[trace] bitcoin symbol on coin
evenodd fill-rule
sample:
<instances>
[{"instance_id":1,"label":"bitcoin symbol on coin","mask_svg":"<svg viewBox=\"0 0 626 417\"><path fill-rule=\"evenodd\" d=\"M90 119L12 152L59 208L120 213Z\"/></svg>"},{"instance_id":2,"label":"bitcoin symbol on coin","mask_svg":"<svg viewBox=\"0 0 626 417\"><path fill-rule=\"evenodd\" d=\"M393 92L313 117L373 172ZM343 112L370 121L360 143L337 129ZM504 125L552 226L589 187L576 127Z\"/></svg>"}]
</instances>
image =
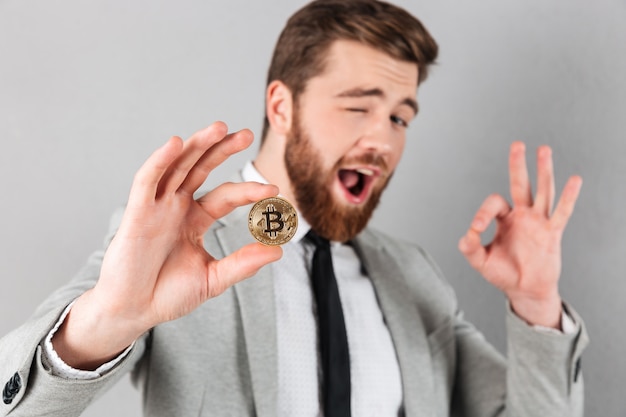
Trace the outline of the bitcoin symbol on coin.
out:
<instances>
[{"instance_id":1,"label":"bitcoin symbol on coin","mask_svg":"<svg viewBox=\"0 0 626 417\"><path fill-rule=\"evenodd\" d=\"M248 221L248 226L251 233L255 239L264 244L269 245L281 245L288 242L294 235L297 229L297 213L294 207L285 199L278 197L272 197L260 201L255 204L250 211Z\"/></svg>"},{"instance_id":2,"label":"bitcoin symbol on coin","mask_svg":"<svg viewBox=\"0 0 626 417\"><path fill-rule=\"evenodd\" d=\"M284 228L284 223L281 219L282 217L282 213L276 210L274 204L268 204L266 210L268 210L261 213L265 216L266 229L263 231L266 233L273 239L277 237L279 232ZM272 228L272 224L276 224L279 225L275 228Z\"/></svg>"}]
</instances>

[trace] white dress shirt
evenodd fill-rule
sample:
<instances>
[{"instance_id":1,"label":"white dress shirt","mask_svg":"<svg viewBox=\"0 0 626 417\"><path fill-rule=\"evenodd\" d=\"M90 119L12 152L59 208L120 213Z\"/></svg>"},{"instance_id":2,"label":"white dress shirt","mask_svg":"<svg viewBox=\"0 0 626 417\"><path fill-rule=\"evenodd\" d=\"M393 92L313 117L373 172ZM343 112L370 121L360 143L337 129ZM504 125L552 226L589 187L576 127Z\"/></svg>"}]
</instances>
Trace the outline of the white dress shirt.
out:
<instances>
[{"instance_id":1,"label":"white dress shirt","mask_svg":"<svg viewBox=\"0 0 626 417\"><path fill-rule=\"evenodd\" d=\"M298 216L298 229L293 239L283 246L283 257L272 265L275 292L278 357L278 408L280 416L322 416L320 398L320 383L321 369L318 350L317 317L310 275L314 246L304 238L310 227L303 218ZM400 414L402 403L402 388L400 371L390 334L386 326L370 279L363 274L361 262L352 246L331 241L331 254L345 320L350 356L352 416L396 416ZM249 161L242 171L243 181L267 182Z\"/></svg>"}]
</instances>

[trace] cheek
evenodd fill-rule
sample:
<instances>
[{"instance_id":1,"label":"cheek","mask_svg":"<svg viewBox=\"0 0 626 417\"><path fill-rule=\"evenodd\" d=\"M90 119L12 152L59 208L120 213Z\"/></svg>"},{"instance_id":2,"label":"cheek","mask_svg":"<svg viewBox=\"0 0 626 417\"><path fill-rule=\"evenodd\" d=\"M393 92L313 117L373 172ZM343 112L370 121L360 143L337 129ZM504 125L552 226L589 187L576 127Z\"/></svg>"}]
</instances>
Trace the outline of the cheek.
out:
<instances>
[{"instance_id":1,"label":"cheek","mask_svg":"<svg viewBox=\"0 0 626 417\"><path fill-rule=\"evenodd\" d=\"M395 146L392 146L389 159L389 167L391 171L394 171L401 159L404 151L405 145L405 138L400 138Z\"/></svg>"},{"instance_id":2,"label":"cheek","mask_svg":"<svg viewBox=\"0 0 626 417\"><path fill-rule=\"evenodd\" d=\"M347 153L353 147L355 135L356 127L349 123L343 118L333 112L329 112L319 119L315 126L311 125L309 131L310 137L314 144L320 151L326 163L325 166L332 166Z\"/></svg>"}]
</instances>

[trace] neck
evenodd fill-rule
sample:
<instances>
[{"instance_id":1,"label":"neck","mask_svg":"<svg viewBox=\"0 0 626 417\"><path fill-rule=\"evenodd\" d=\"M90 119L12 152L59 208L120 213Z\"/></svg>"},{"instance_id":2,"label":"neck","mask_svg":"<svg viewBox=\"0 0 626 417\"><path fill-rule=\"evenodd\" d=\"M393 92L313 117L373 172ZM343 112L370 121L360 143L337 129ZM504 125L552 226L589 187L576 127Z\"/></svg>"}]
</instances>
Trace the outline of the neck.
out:
<instances>
[{"instance_id":1,"label":"neck","mask_svg":"<svg viewBox=\"0 0 626 417\"><path fill-rule=\"evenodd\" d=\"M279 187L280 196L281 195L297 207L291 184L284 161L285 144L285 140L279 140L279 138L274 138L270 133L264 142L257 156L253 162L255 167L264 178L270 183Z\"/></svg>"}]
</instances>

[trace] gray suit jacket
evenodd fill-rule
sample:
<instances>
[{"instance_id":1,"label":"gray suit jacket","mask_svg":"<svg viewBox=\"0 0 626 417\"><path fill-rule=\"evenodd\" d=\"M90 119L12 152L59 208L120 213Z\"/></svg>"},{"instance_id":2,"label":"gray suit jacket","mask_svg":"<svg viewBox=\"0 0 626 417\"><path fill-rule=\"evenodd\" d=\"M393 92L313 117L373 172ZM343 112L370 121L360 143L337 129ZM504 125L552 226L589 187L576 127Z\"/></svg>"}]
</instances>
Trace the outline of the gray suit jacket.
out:
<instances>
[{"instance_id":1,"label":"gray suit jacket","mask_svg":"<svg viewBox=\"0 0 626 417\"><path fill-rule=\"evenodd\" d=\"M143 393L146 416L248 416L271 417L277 415L277 355L272 266L265 267L254 277L236 285L217 298L210 300L186 317L158 326L138 340L128 356L105 376L91 381L66 380L52 375L42 358L40 344L67 304L96 282L104 250L95 253L73 281L50 296L28 322L0 340L0 384L11 403L0 403L0 415L31 416L43 414L54 416L79 415L93 398L129 371ZM535 331L508 311L508 359L503 358L461 314L453 291L423 249L367 229L356 238L356 247L373 284L396 350L401 370L405 416L581 416L583 412L583 384L579 369L579 358L587 340L582 322L573 310L567 309L577 323L577 331L569 336ZM206 248L217 257L224 256L251 241L246 224L247 208L240 208L215 224L205 237ZM116 213L106 245L119 224L121 213Z\"/></svg>"}]
</instances>

